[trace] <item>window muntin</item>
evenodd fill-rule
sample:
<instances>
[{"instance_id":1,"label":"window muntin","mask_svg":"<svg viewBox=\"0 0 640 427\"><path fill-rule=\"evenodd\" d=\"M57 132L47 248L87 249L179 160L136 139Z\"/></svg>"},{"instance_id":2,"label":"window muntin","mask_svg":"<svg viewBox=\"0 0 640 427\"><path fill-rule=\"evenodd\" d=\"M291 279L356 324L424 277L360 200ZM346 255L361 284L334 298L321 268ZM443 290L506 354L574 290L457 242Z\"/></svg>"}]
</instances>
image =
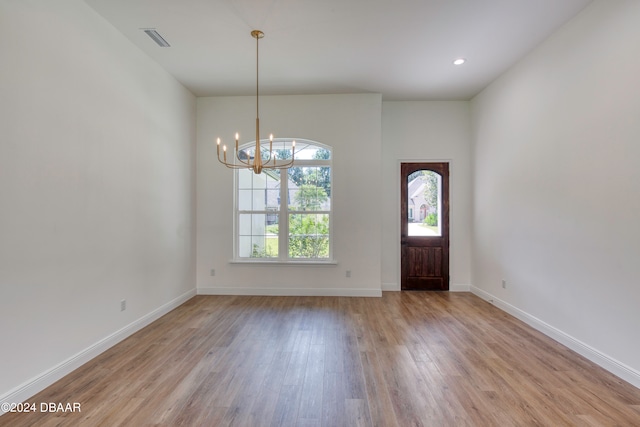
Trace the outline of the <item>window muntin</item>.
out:
<instances>
[{"instance_id":1,"label":"window muntin","mask_svg":"<svg viewBox=\"0 0 640 427\"><path fill-rule=\"evenodd\" d=\"M324 262L332 260L331 241L331 207L332 203L331 148L315 142L303 140L296 140L295 162L291 168L282 170L265 170L259 175L254 174L252 170L240 169L236 171L236 185L235 256L236 260L257 261L311 261ZM274 139L274 151L279 160L290 158L290 143ZM240 152L253 158L255 143L249 143L242 147ZM269 156L263 153L263 159Z\"/></svg>"}]
</instances>

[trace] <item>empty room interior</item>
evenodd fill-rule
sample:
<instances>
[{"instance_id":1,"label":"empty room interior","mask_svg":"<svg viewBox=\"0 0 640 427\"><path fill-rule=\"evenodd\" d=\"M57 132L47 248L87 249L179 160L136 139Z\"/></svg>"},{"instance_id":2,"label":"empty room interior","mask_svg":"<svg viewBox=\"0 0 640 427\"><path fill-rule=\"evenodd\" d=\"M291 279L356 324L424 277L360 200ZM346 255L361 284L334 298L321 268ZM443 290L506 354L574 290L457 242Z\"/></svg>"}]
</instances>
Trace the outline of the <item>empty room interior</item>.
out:
<instances>
[{"instance_id":1,"label":"empty room interior","mask_svg":"<svg viewBox=\"0 0 640 427\"><path fill-rule=\"evenodd\" d=\"M0 426L114 425L377 426L640 425L640 142L640 2L635 0L412 0L399 2L359 0L305 2L242 0L0 0L0 418Z\"/></svg>"}]
</instances>

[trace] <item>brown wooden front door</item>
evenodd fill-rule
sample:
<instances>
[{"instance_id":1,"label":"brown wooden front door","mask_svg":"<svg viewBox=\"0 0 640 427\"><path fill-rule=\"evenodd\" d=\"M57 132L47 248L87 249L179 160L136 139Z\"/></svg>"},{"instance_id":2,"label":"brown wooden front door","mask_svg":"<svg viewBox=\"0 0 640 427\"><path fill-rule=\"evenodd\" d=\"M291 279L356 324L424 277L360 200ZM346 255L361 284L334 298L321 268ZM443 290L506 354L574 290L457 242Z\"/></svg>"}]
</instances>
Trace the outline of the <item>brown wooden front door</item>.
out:
<instances>
[{"instance_id":1,"label":"brown wooden front door","mask_svg":"<svg viewBox=\"0 0 640 427\"><path fill-rule=\"evenodd\" d=\"M401 290L449 290L449 163L401 163Z\"/></svg>"}]
</instances>

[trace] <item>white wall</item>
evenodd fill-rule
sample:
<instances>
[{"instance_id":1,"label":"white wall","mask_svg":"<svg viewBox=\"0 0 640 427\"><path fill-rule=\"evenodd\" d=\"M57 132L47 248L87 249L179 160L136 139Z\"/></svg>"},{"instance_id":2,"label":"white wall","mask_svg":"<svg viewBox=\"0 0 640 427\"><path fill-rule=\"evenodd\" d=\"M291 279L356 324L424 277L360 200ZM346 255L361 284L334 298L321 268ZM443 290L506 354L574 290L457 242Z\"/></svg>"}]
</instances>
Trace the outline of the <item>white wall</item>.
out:
<instances>
[{"instance_id":1,"label":"white wall","mask_svg":"<svg viewBox=\"0 0 640 427\"><path fill-rule=\"evenodd\" d=\"M0 2L0 254L0 324L2 328L2 349L0 353L0 401L26 398L131 330L131 326L194 294L194 207L195 98L80 0L4 0ZM120 312L120 299L127 299L127 310Z\"/></svg>"},{"instance_id":2,"label":"white wall","mask_svg":"<svg viewBox=\"0 0 640 427\"><path fill-rule=\"evenodd\" d=\"M450 290L468 290L471 283L471 156L470 111L468 102L453 101L451 102L383 102L382 127L382 179L383 183L380 207L383 216L382 281L385 290L400 290L400 163L410 161L446 161L450 163Z\"/></svg>"},{"instance_id":3,"label":"white wall","mask_svg":"<svg viewBox=\"0 0 640 427\"><path fill-rule=\"evenodd\" d=\"M240 133L242 142L255 140L255 97L218 97L198 99L197 137L198 143L198 189L197 286L200 293L339 295L381 295L380 267L381 245L381 171L381 99L380 95L358 95L266 96L260 98L260 119L262 132L265 136L272 132L278 137L289 137L309 139L331 146L333 150L333 222L334 256L338 264L331 266L250 265L229 263L233 256L233 173L216 160L215 140L218 136L230 143L236 131ZM351 278L345 277L346 270L352 270ZM211 268L216 270L216 276L209 275Z\"/></svg>"},{"instance_id":4,"label":"white wall","mask_svg":"<svg viewBox=\"0 0 640 427\"><path fill-rule=\"evenodd\" d=\"M526 318L604 364L624 378L640 386L640 341L638 335L640 296L640 225L640 79L640 1L595 1L522 61L473 100L474 174L474 283L478 292ZM500 286L503 278L507 283L506 290Z\"/></svg>"}]
</instances>

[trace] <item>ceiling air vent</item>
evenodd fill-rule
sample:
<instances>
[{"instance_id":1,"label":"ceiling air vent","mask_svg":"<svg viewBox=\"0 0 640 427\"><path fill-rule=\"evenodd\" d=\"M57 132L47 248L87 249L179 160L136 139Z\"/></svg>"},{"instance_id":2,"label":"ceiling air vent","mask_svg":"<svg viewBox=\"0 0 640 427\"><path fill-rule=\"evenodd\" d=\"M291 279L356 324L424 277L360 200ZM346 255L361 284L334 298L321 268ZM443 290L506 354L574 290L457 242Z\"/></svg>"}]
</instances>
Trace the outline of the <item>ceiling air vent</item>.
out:
<instances>
[{"instance_id":1,"label":"ceiling air vent","mask_svg":"<svg viewBox=\"0 0 640 427\"><path fill-rule=\"evenodd\" d=\"M151 28L147 29L142 29L153 41L161 47L170 47L170 45L155 29Z\"/></svg>"}]
</instances>

